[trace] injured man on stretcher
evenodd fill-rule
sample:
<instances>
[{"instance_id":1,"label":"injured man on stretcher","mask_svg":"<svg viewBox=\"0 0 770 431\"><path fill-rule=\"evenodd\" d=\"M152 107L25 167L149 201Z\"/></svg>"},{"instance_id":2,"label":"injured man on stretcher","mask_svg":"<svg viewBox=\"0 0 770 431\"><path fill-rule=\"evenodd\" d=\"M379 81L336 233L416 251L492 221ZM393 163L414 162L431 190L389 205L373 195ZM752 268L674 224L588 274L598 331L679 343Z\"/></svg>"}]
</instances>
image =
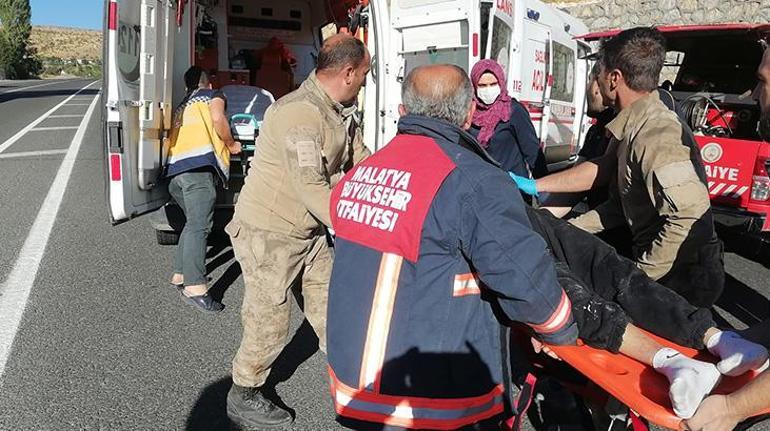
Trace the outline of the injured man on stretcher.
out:
<instances>
[{"instance_id":1,"label":"injured man on stretcher","mask_svg":"<svg viewBox=\"0 0 770 431\"><path fill-rule=\"evenodd\" d=\"M763 346L747 341L734 332L718 330L709 310L695 307L673 291L653 281L631 261L617 254L613 248L599 239L542 209L538 210L527 206L527 213L533 230L543 237L553 256L559 282L571 301L573 314L579 328L579 336L587 345L625 355L651 366L666 377L671 384L669 394L675 414L682 418L691 418L700 403L718 383L721 375L736 376L751 370L759 370L768 366L768 351ZM639 327L681 345L697 349L706 348L721 360L716 365L692 359L670 348L664 347L644 334Z\"/></svg>"}]
</instances>

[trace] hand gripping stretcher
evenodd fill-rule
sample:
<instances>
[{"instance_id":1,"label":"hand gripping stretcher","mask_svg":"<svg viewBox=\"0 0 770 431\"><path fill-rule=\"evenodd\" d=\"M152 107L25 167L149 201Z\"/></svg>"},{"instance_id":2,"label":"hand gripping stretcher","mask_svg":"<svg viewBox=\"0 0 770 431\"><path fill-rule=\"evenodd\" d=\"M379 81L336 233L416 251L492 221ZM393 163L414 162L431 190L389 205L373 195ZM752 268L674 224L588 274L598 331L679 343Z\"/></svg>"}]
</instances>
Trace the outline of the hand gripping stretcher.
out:
<instances>
[{"instance_id":1,"label":"hand gripping stretcher","mask_svg":"<svg viewBox=\"0 0 770 431\"><path fill-rule=\"evenodd\" d=\"M580 342L575 346L547 346L565 362L585 376L603 391L612 396L630 408L631 412L631 421L634 431L646 431L647 427L642 418L658 426L676 430L683 429L683 420L676 416L672 409L668 392L670 385L666 378L651 367L621 354L616 354L590 347ZM737 377L724 376L712 394L727 394L736 391L758 375L754 372L749 372ZM708 353L681 346L647 332L650 337L664 345L673 348L690 357L715 363L717 359ZM770 414L770 407L756 415Z\"/></svg>"}]
</instances>

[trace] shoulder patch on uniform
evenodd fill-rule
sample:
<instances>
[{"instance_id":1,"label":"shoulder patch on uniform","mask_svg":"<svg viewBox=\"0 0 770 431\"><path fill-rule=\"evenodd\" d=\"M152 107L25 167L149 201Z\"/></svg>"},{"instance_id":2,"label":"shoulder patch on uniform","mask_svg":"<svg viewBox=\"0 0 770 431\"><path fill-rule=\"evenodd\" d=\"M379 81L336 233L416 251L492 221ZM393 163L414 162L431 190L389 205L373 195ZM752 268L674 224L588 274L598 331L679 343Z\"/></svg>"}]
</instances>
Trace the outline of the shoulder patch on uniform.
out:
<instances>
[{"instance_id":1,"label":"shoulder patch on uniform","mask_svg":"<svg viewBox=\"0 0 770 431\"><path fill-rule=\"evenodd\" d=\"M690 182L699 182L699 179L690 160L682 161L673 162L655 169L655 175L662 187L665 188L675 187Z\"/></svg>"},{"instance_id":2,"label":"shoulder patch on uniform","mask_svg":"<svg viewBox=\"0 0 770 431\"><path fill-rule=\"evenodd\" d=\"M319 161L317 154L316 145L314 141L296 141L297 155L299 167L316 167Z\"/></svg>"}]
</instances>

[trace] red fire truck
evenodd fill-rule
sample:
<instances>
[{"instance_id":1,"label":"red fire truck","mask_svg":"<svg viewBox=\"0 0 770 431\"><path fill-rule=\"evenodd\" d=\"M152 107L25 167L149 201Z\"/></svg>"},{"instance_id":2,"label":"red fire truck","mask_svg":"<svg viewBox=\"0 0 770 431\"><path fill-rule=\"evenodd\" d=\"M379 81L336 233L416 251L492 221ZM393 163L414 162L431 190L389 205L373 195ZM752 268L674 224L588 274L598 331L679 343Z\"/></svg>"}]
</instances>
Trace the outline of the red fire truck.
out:
<instances>
[{"instance_id":1,"label":"red fire truck","mask_svg":"<svg viewBox=\"0 0 770 431\"><path fill-rule=\"evenodd\" d=\"M770 24L731 24L658 26L667 41L667 56L660 84L675 97L678 115L693 129L709 179L708 186L714 212L721 233L749 238L755 241L754 245L770 244L770 179L768 175L770 144L762 141L756 132L760 109L751 96L757 82L756 71L763 54L762 40L770 35ZM618 29L584 35L579 38L591 42L614 36L622 30Z\"/></svg>"}]
</instances>

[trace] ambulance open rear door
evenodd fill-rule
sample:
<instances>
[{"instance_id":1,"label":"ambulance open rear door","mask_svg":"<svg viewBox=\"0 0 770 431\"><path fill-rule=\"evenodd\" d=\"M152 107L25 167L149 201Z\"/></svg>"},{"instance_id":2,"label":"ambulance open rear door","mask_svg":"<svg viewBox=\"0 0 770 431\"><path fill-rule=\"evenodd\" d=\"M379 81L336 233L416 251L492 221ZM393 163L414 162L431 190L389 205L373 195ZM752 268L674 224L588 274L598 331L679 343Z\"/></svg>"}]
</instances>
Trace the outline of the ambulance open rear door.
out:
<instances>
[{"instance_id":1,"label":"ambulance open rear door","mask_svg":"<svg viewBox=\"0 0 770 431\"><path fill-rule=\"evenodd\" d=\"M524 20L524 30L523 57L527 63L533 66L528 73L523 73L522 80L522 100L526 105L540 140L541 146L545 145L548 134L548 125L550 114L549 104L550 90L549 80L551 72L551 31L549 27L531 20Z\"/></svg>"},{"instance_id":2,"label":"ambulance open rear door","mask_svg":"<svg viewBox=\"0 0 770 431\"><path fill-rule=\"evenodd\" d=\"M171 126L172 110L171 100L173 79L172 74L174 39L178 30L176 23L176 2L157 0L107 0L105 4L104 59L103 98L105 105L103 114L105 159L105 177L111 222L118 223L160 208L168 199L167 189L161 178L167 153L167 146L164 140Z\"/></svg>"},{"instance_id":3,"label":"ambulance open rear door","mask_svg":"<svg viewBox=\"0 0 770 431\"><path fill-rule=\"evenodd\" d=\"M366 26L364 30L368 50L371 56L371 68L362 91L365 95L363 104L364 132L364 141L370 151L374 152L383 147L396 133L396 125L398 118L396 107L398 103L392 103L393 92L387 90L396 88L397 84L389 72L389 64L392 60L389 55L391 51L388 48L390 32L388 31L390 19L387 0L370 0L364 10Z\"/></svg>"},{"instance_id":4,"label":"ambulance open rear door","mask_svg":"<svg viewBox=\"0 0 770 431\"><path fill-rule=\"evenodd\" d=\"M393 31L391 49L397 52L397 61L398 79L402 81L410 71L419 65L446 63L456 65L469 72L471 67L479 58L479 3L465 0L392 0L391 4L391 27Z\"/></svg>"}]
</instances>

